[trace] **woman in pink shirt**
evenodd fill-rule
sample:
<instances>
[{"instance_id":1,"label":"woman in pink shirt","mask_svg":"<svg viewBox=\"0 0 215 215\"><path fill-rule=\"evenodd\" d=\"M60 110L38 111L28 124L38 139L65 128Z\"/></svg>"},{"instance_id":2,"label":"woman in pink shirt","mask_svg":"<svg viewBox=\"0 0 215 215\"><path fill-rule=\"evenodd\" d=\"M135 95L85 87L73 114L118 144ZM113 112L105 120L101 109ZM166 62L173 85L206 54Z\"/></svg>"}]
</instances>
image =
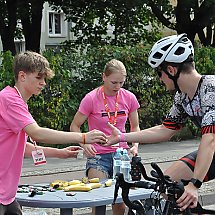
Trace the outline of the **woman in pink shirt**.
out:
<instances>
[{"instance_id":1,"label":"woman in pink shirt","mask_svg":"<svg viewBox=\"0 0 215 215\"><path fill-rule=\"evenodd\" d=\"M114 125L122 132L126 132L125 126L128 119L129 120L130 126L130 131L140 131L139 122L137 110L140 106L134 94L122 87L126 79L126 69L124 65L120 60L113 59L106 64L102 75L103 85L89 92L82 100L78 110L71 124L70 129L72 131L80 132L80 128L85 121L88 120L88 124L89 130L98 129L107 135L111 135L112 129L108 126L108 122ZM89 178L99 177L97 178L113 178L113 157L117 148L121 147L126 149L130 149L126 142L121 142L117 145L113 146L105 147L99 142L95 142L94 144L86 145L80 144L84 149L87 157L86 174ZM125 207L124 204L117 204L113 206L113 215L119 215L124 214ZM130 150L135 156L138 152L138 143L132 143L132 147Z\"/></svg>"}]
</instances>

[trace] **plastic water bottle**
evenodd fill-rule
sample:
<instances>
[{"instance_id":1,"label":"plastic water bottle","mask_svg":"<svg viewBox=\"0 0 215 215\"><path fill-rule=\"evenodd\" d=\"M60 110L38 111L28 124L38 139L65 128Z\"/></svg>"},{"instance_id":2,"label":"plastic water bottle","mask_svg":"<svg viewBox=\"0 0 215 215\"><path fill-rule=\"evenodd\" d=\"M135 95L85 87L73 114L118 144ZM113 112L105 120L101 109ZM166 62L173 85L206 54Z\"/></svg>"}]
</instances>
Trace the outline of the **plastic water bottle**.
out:
<instances>
[{"instance_id":1,"label":"plastic water bottle","mask_svg":"<svg viewBox=\"0 0 215 215\"><path fill-rule=\"evenodd\" d=\"M131 166L130 159L129 157L126 149L124 149L123 152L123 154L121 158L121 163L122 161L121 165L121 169L120 172L123 173L124 177L125 180L127 181L131 180L130 172L131 170Z\"/></svg>"},{"instance_id":2,"label":"plastic water bottle","mask_svg":"<svg viewBox=\"0 0 215 215\"><path fill-rule=\"evenodd\" d=\"M121 164L121 159L122 153L121 155L121 150L119 147L116 151L116 152L113 158L113 176L114 180L115 178L116 173L120 172Z\"/></svg>"}]
</instances>

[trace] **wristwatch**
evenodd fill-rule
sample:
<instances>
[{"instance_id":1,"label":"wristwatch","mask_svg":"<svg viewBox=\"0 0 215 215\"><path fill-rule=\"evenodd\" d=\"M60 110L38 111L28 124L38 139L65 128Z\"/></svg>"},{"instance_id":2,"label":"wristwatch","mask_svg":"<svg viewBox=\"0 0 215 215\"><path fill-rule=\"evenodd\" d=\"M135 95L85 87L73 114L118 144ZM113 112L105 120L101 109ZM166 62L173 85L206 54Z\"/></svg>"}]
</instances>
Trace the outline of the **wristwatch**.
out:
<instances>
[{"instance_id":1,"label":"wristwatch","mask_svg":"<svg viewBox=\"0 0 215 215\"><path fill-rule=\"evenodd\" d=\"M194 178L191 178L190 182L194 184L193 185L197 188L200 188L202 184L202 181L199 180Z\"/></svg>"}]
</instances>

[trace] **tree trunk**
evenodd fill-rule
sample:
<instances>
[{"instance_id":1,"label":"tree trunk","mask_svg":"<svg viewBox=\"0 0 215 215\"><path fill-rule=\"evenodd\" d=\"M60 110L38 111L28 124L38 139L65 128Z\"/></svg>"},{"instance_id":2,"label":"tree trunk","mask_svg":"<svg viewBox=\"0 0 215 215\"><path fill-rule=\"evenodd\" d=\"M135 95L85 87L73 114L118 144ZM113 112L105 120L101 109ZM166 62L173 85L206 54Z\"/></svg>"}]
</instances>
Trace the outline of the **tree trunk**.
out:
<instances>
[{"instance_id":1,"label":"tree trunk","mask_svg":"<svg viewBox=\"0 0 215 215\"><path fill-rule=\"evenodd\" d=\"M44 0L31 0L27 2L28 1L23 0L19 0L20 5L19 3L20 10L22 10L22 13L20 13L21 17L21 21L23 28L23 33L25 38L26 46L26 50L29 50L34 51L39 53L40 52L40 48L41 28L42 15ZM24 9L24 14L23 12Z\"/></svg>"},{"instance_id":2,"label":"tree trunk","mask_svg":"<svg viewBox=\"0 0 215 215\"><path fill-rule=\"evenodd\" d=\"M3 33L1 33L1 37L3 49L3 51L11 51L12 55L15 55L16 53L15 45L14 40L14 33L11 33L10 30L6 29L5 28Z\"/></svg>"},{"instance_id":3,"label":"tree trunk","mask_svg":"<svg viewBox=\"0 0 215 215\"><path fill-rule=\"evenodd\" d=\"M9 0L5 1L0 1L0 33L2 42L3 50L4 51L11 51L14 56L16 53L15 45L14 40L16 27L17 21L17 1L15 0Z\"/></svg>"}]
</instances>

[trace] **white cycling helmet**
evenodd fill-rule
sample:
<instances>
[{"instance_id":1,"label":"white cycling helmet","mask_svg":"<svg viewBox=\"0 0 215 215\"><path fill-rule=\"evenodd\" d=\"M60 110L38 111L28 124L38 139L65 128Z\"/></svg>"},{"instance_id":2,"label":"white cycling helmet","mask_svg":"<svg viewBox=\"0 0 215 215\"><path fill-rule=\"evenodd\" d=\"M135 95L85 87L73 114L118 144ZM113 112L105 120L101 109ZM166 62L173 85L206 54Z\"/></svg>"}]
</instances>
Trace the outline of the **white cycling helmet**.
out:
<instances>
[{"instance_id":1,"label":"white cycling helmet","mask_svg":"<svg viewBox=\"0 0 215 215\"><path fill-rule=\"evenodd\" d=\"M162 62L167 61L165 62L180 63L185 62L191 54L194 55L194 49L191 41L188 39L186 34L182 34L178 35L175 35L166 37L156 42L152 48L149 55L148 60L149 65L153 68L155 68L159 66Z\"/></svg>"}]
</instances>

